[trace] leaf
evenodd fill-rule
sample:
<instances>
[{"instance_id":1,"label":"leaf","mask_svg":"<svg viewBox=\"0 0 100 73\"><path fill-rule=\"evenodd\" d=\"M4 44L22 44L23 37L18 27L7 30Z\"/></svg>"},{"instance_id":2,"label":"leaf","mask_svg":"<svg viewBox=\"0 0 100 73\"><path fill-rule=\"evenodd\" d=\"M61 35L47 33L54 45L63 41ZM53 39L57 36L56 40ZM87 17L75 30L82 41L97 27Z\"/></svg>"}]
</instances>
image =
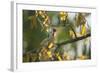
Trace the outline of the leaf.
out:
<instances>
[{"instance_id":1,"label":"leaf","mask_svg":"<svg viewBox=\"0 0 100 73\"><path fill-rule=\"evenodd\" d=\"M52 55L51 51L47 51L48 56L51 57L52 57Z\"/></svg>"},{"instance_id":2,"label":"leaf","mask_svg":"<svg viewBox=\"0 0 100 73\"><path fill-rule=\"evenodd\" d=\"M60 53L56 53L56 56L59 61L61 61L62 60L59 54Z\"/></svg>"},{"instance_id":3,"label":"leaf","mask_svg":"<svg viewBox=\"0 0 100 73\"><path fill-rule=\"evenodd\" d=\"M84 23L83 25L80 26L82 26L81 31L81 35L86 35L86 27Z\"/></svg>"}]
</instances>

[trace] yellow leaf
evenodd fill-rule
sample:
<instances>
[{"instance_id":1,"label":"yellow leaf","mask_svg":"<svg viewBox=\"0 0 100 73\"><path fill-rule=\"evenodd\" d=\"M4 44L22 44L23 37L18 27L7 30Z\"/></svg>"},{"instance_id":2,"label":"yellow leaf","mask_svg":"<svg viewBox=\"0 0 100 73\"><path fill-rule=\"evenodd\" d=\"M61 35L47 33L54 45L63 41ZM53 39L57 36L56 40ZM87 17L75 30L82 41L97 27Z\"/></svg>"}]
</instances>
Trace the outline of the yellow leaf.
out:
<instances>
[{"instance_id":1,"label":"yellow leaf","mask_svg":"<svg viewBox=\"0 0 100 73\"><path fill-rule=\"evenodd\" d=\"M52 48L53 47L53 43L50 43L48 47L48 48Z\"/></svg>"},{"instance_id":2,"label":"yellow leaf","mask_svg":"<svg viewBox=\"0 0 100 73\"><path fill-rule=\"evenodd\" d=\"M52 57L51 51L48 51L47 53L49 57Z\"/></svg>"},{"instance_id":3,"label":"yellow leaf","mask_svg":"<svg viewBox=\"0 0 100 73\"><path fill-rule=\"evenodd\" d=\"M61 61L62 60L60 56L59 57L59 53L56 54L56 55L59 61Z\"/></svg>"},{"instance_id":4,"label":"yellow leaf","mask_svg":"<svg viewBox=\"0 0 100 73\"><path fill-rule=\"evenodd\" d=\"M58 56L58 60L61 61L62 60L60 56Z\"/></svg>"},{"instance_id":5,"label":"yellow leaf","mask_svg":"<svg viewBox=\"0 0 100 73\"><path fill-rule=\"evenodd\" d=\"M84 23L82 26L81 35L86 35L86 27Z\"/></svg>"}]
</instances>

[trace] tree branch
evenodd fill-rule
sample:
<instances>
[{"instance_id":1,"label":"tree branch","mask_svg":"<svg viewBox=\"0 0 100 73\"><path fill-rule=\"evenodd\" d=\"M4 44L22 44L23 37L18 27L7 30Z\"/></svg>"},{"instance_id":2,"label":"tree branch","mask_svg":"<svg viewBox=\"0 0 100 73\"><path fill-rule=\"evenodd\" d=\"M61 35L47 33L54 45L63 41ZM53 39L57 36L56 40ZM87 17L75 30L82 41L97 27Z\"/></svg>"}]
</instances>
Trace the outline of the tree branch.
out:
<instances>
[{"instance_id":1,"label":"tree branch","mask_svg":"<svg viewBox=\"0 0 100 73\"><path fill-rule=\"evenodd\" d=\"M86 38L91 36L90 32L89 34L86 35L81 37L78 37L74 39L67 41L66 41L62 43L56 45L60 45L58 46L63 45L70 43L76 42L80 40L82 40Z\"/></svg>"}]
</instances>

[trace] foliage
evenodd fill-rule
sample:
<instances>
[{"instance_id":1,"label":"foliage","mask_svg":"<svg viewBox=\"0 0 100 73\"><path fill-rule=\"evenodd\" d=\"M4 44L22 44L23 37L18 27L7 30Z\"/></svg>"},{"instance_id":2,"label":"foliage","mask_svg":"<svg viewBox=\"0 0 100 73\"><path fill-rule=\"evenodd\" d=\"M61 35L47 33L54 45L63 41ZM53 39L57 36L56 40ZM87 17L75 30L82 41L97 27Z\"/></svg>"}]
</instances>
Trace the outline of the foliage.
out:
<instances>
[{"instance_id":1,"label":"foliage","mask_svg":"<svg viewBox=\"0 0 100 73\"><path fill-rule=\"evenodd\" d=\"M90 53L91 52L90 47L90 39L88 35L90 35L90 28L89 28L85 25L88 25L89 26L87 22L85 14L86 16L91 15L88 13L72 13L76 15L71 17L73 17L73 18L72 22L69 16L70 14L70 12L66 12L62 11L59 12L55 11L47 11L37 10L39 11L31 10L23 10L23 62L32 62L47 61L68 60L85 59L89 59L91 58ZM79 42L81 39L81 41L78 45L78 40ZM85 44L85 42L86 41L89 43ZM81 51L78 50L81 49ZM89 38L88 40L86 39Z\"/></svg>"}]
</instances>

